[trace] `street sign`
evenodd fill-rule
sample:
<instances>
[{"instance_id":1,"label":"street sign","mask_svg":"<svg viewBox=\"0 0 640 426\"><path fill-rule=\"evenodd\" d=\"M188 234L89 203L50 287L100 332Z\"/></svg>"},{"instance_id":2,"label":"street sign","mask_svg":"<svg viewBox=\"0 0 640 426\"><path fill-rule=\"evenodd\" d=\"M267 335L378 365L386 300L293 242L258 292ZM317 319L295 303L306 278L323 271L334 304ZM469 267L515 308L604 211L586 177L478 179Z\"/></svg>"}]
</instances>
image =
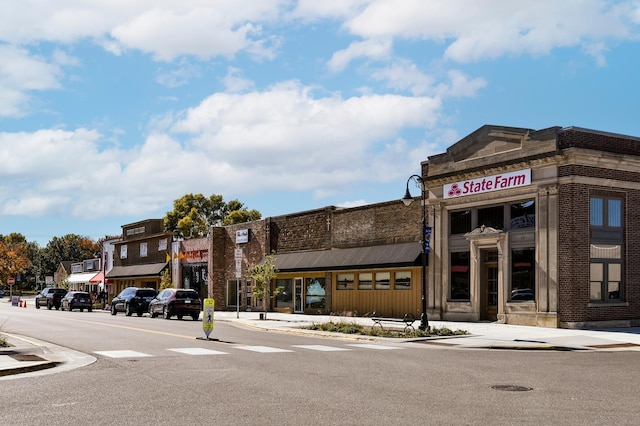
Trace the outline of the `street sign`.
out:
<instances>
[{"instance_id":1,"label":"street sign","mask_svg":"<svg viewBox=\"0 0 640 426\"><path fill-rule=\"evenodd\" d=\"M15 283L15 279L13 277L9 277L11 278L8 278L7 283L9 286L13 286Z\"/></svg>"},{"instance_id":2,"label":"street sign","mask_svg":"<svg viewBox=\"0 0 640 426\"><path fill-rule=\"evenodd\" d=\"M242 260L243 255L243 251L241 248L238 248L234 249L234 256L235 260Z\"/></svg>"},{"instance_id":3,"label":"street sign","mask_svg":"<svg viewBox=\"0 0 640 426\"><path fill-rule=\"evenodd\" d=\"M214 309L215 303L214 299L206 298L203 304L203 330L208 341L209 336L214 327Z\"/></svg>"}]
</instances>

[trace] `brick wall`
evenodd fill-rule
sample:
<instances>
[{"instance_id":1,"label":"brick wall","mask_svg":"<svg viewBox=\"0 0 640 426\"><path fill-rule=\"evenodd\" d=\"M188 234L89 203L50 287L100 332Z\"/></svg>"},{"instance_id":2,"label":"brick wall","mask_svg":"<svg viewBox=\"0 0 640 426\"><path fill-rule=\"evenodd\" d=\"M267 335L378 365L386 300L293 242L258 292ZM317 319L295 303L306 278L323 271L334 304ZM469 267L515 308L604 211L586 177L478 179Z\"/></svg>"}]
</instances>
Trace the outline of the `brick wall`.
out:
<instances>
[{"instance_id":1,"label":"brick wall","mask_svg":"<svg viewBox=\"0 0 640 426\"><path fill-rule=\"evenodd\" d=\"M560 206L560 223L558 232L559 278L559 318L561 322L573 322L622 321L640 319L640 243L640 191L580 184L566 184L559 188ZM590 261L589 210L589 200L591 191L613 191L624 196L625 202L624 221L625 226L624 241L625 239L623 299L629 306L601 306L589 305L589 265ZM620 171L590 168L595 177L605 178L619 175ZM567 170L562 168L561 172L566 175Z\"/></svg>"},{"instance_id":2,"label":"brick wall","mask_svg":"<svg viewBox=\"0 0 640 426\"><path fill-rule=\"evenodd\" d=\"M569 128L558 133L557 140L559 149L574 148L582 148L628 155L640 155L640 140L636 138L631 138L620 135L608 134L603 132L585 131Z\"/></svg>"},{"instance_id":3,"label":"brick wall","mask_svg":"<svg viewBox=\"0 0 640 426\"><path fill-rule=\"evenodd\" d=\"M418 198L409 206L405 206L400 200L372 205L334 211L333 216L333 246L341 248L419 241L421 234L421 203Z\"/></svg>"}]
</instances>

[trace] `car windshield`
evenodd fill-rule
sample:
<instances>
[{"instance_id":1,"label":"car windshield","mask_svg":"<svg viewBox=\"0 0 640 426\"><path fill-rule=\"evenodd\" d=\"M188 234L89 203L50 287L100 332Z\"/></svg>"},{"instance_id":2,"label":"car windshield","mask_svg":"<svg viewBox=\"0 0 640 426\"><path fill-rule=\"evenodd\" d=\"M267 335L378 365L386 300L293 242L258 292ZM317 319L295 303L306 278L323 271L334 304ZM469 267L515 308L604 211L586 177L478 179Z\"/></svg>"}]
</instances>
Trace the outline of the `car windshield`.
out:
<instances>
[{"instance_id":1,"label":"car windshield","mask_svg":"<svg viewBox=\"0 0 640 426\"><path fill-rule=\"evenodd\" d=\"M198 294L194 291L177 291L176 294L176 298L179 299L196 299L198 298Z\"/></svg>"}]
</instances>

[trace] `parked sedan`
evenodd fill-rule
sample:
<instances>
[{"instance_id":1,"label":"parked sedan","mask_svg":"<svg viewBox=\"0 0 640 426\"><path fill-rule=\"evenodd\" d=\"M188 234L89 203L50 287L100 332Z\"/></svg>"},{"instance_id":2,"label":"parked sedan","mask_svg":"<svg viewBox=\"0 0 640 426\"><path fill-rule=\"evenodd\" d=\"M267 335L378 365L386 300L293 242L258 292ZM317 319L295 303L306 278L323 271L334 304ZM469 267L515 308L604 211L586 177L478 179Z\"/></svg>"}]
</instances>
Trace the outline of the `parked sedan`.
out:
<instances>
[{"instance_id":1,"label":"parked sedan","mask_svg":"<svg viewBox=\"0 0 640 426\"><path fill-rule=\"evenodd\" d=\"M111 300L111 315L115 315L119 312L124 311L126 316L131 316L134 311L139 316L148 311L149 302L158 294L156 290L152 288L127 287L123 290L115 297Z\"/></svg>"},{"instance_id":2,"label":"parked sedan","mask_svg":"<svg viewBox=\"0 0 640 426\"><path fill-rule=\"evenodd\" d=\"M181 289L169 288L161 291L149 304L149 315L153 318L161 314L165 319L169 319L175 315L180 320L185 316L190 316L195 320L199 319L201 308L201 301L197 291L190 289Z\"/></svg>"},{"instance_id":3,"label":"parked sedan","mask_svg":"<svg viewBox=\"0 0 640 426\"><path fill-rule=\"evenodd\" d=\"M92 302L90 294L88 292L78 291L71 291L66 294L62 299L60 309L61 311L67 310L71 311L74 309L78 309L82 312L86 308L90 313L92 310Z\"/></svg>"}]
</instances>

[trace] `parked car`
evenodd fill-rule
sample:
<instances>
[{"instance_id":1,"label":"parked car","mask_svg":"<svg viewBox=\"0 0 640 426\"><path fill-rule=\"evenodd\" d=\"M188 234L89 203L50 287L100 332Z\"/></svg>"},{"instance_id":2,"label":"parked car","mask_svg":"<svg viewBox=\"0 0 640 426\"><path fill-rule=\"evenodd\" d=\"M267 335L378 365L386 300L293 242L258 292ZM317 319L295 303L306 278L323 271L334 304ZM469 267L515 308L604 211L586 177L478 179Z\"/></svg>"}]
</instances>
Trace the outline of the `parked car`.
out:
<instances>
[{"instance_id":1,"label":"parked car","mask_svg":"<svg viewBox=\"0 0 640 426\"><path fill-rule=\"evenodd\" d=\"M61 311L67 310L71 311L74 309L78 309L82 312L85 308L90 312L92 311L93 303L90 295L88 292L78 291L71 291L66 294L62 299L60 309Z\"/></svg>"},{"instance_id":2,"label":"parked car","mask_svg":"<svg viewBox=\"0 0 640 426\"><path fill-rule=\"evenodd\" d=\"M170 288L162 290L150 303L148 311L152 319L161 314L165 319L169 319L175 315L180 320L185 316L190 316L195 320L199 319L201 308L201 300L197 292L191 289L183 289Z\"/></svg>"},{"instance_id":3,"label":"parked car","mask_svg":"<svg viewBox=\"0 0 640 426\"><path fill-rule=\"evenodd\" d=\"M119 312L125 312L126 316L131 316L135 312L139 316L148 311L149 303L158 293L155 289L149 288L127 287L120 292L111 302L111 315L115 315Z\"/></svg>"},{"instance_id":4,"label":"parked car","mask_svg":"<svg viewBox=\"0 0 640 426\"><path fill-rule=\"evenodd\" d=\"M35 306L38 310L42 306L46 306L50 310L55 307L58 310L60 307L62 298L67 294L67 290L63 288L57 288L47 287L42 290L35 298Z\"/></svg>"}]
</instances>

